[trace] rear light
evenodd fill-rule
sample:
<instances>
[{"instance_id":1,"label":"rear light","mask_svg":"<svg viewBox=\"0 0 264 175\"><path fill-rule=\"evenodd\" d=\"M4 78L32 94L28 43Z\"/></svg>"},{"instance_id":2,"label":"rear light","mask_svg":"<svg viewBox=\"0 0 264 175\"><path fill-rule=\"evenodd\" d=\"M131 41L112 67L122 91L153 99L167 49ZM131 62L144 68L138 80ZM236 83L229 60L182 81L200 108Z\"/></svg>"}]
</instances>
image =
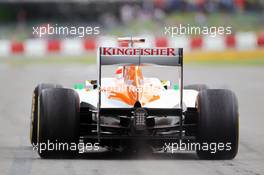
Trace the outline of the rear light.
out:
<instances>
[{"instance_id":1,"label":"rear light","mask_svg":"<svg viewBox=\"0 0 264 175\"><path fill-rule=\"evenodd\" d=\"M146 128L146 123L147 111L145 109L141 108L137 108L134 112L134 116L133 114L134 120L134 126L135 130L145 130Z\"/></svg>"}]
</instances>

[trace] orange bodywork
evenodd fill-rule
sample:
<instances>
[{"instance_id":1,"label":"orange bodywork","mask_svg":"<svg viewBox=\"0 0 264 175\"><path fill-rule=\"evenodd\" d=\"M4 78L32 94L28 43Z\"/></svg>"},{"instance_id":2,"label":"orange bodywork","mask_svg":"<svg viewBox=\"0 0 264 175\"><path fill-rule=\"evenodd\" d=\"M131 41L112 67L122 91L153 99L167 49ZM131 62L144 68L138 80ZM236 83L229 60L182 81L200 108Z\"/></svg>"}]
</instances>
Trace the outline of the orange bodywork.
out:
<instances>
[{"instance_id":1,"label":"orange bodywork","mask_svg":"<svg viewBox=\"0 0 264 175\"><path fill-rule=\"evenodd\" d=\"M156 100L160 98L159 91L160 93L161 89L160 86L156 87L152 83L147 81L143 76L142 72L142 68L139 66L130 65L132 66L125 66L122 68L122 72L123 76L122 76L121 80L117 81L117 82L116 86L121 87L123 87L118 89L120 90L111 90L110 89L108 98L113 99L119 100L129 105L133 105L138 101L140 102L142 106L143 106L148 103Z\"/></svg>"}]
</instances>

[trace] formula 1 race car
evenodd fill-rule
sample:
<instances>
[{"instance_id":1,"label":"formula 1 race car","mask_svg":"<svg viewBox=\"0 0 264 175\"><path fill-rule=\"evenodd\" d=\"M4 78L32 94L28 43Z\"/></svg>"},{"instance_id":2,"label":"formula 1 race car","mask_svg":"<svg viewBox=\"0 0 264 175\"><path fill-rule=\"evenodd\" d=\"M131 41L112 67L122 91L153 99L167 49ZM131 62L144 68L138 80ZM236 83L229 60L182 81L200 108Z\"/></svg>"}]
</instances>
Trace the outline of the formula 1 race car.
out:
<instances>
[{"instance_id":1,"label":"formula 1 race car","mask_svg":"<svg viewBox=\"0 0 264 175\"><path fill-rule=\"evenodd\" d=\"M236 156L238 149L239 121L238 104L236 96L232 91L224 89L208 89L206 85L196 84L183 87L183 48L148 48L134 47L133 43L144 42L142 38L120 38L119 41L128 43L129 47L99 47L98 52L98 76L96 80L88 80L83 86L77 85L74 89L64 88L60 85L52 84L38 84L33 93L31 123L31 144L36 147L40 156L44 158L54 157L75 156L80 152L80 143L89 143L93 146L106 148L113 150L125 151L130 150L137 151L139 145L167 152L175 149L184 144L186 149L196 151L199 158L204 159L232 159ZM168 77L175 77L176 82L173 86L171 81L158 79L156 75L165 74L168 67L175 69L175 74L167 74ZM102 75L103 67L117 66L109 78ZM157 67L165 68L163 72L152 71L150 76L145 76L144 70ZM58 149L62 144L64 149Z\"/></svg>"}]
</instances>

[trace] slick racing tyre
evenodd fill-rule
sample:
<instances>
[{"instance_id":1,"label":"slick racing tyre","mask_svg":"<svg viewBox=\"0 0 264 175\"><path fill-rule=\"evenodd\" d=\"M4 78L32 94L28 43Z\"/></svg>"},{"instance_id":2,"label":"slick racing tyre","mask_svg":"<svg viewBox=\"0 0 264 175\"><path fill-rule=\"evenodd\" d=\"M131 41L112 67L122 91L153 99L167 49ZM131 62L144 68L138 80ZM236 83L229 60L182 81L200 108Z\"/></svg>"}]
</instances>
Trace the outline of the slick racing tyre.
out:
<instances>
[{"instance_id":1,"label":"slick racing tyre","mask_svg":"<svg viewBox=\"0 0 264 175\"><path fill-rule=\"evenodd\" d=\"M55 88L62 88L62 86L57 84L47 84L41 83L43 84L40 84L34 89L32 97L31 117L30 128L30 141L32 145L36 145L37 143L37 133L38 113L38 100L39 94L40 94L42 90L46 89Z\"/></svg>"},{"instance_id":2,"label":"slick racing tyre","mask_svg":"<svg viewBox=\"0 0 264 175\"><path fill-rule=\"evenodd\" d=\"M193 84L185 86L184 85L184 89L188 89L195 90L200 92L200 91L209 89L207 85L203 84Z\"/></svg>"},{"instance_id":3,"label":"slick racing tyre","mask_svg":"<svg viewBox=\"0 0 264 175\"><path fill-rule=\"evenodd\" d=\"M200 149L196 149L199 158L204 159L233 159L236 155L238 150L239 128L239 121L238 104L237 99L235 95L232 91L223 89L212 89L208 90L204 90L199 93L197 101L198 116L197 139L198 143L200 143Z\"/></svg>"},{"instance_id":4,"label":"slick racing tyre","mask_svg":"<svg viewBox=\"0 0 264 175\"><path fill-rule=\"evenodd\" d=\"M39 121L38 126L38 152L41 158L69 158L73 157L78 154L79 132L79 99L78 95L75 91L71 89L57 88L47 89L42 91L39 98L39 113L38 117Z\"/></svg>"}]
</instances>

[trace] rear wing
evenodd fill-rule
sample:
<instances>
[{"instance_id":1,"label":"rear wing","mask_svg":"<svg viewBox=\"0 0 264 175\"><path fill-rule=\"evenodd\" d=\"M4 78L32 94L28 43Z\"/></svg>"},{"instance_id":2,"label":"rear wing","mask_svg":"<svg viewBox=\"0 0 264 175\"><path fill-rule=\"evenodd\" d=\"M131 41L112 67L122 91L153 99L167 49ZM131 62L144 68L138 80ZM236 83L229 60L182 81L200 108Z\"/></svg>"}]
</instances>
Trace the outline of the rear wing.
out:
<instances>
[{"instance_id":1,"label":"rear wing","mask_svg":"<svg viewBox=\"0 0 264 175\"><path fill-rule=\"evenodd\" d=\"M179 71L180 75L179 79L180 99L180 104L179 109L174 109L177 110L183 111L183 48L145 48L123 47L100 47L98 50L98 78L97 85L99 89L98 91L98 95L97 118L98 119L97 124L98 140L100 140L100 134L101 126L100 128L101 118L101 113L104 109L101 108L101 67L104 65L145 65L149 64L153 65L170 66L176 66L180 67ZM131 38L129 41L138 42L142 42L142 40L136 40ZM121 39L127 42L126 38Z\"/></svg>"},{"instance_id":2,"label":"rear wing","mask_svg":"<svg viewBox=\"0 0 264 175\"><path fill-rule=\"evenodd\" d=\"M98 50L98 78L97 85L99 89L98 111L101 107L101 90L100 92L101 84L101 80L102 66L105 65L146 65L151 64L149 65L171 66L175 66L180 67L179 72L180 78L179 76L179 81L181 96L181 106L182 108L183 75L183 48L144 48L124 47L100 47Z\"/></svg>"},{"instance_id":3,"label":"rear wing","mask_svg":"<svg viewBox=\"0 0 264 175\"><path fill-rule=\"evenodd\" d=\"M114 64L123 65L146 65L148 64L166 66L182 66L183 60L183 49L181 48L144 48L122 47L100 47L99 50L99 61L98 59L99 66L104 65L116 65Z\"/></svg>"}]
</instances>

